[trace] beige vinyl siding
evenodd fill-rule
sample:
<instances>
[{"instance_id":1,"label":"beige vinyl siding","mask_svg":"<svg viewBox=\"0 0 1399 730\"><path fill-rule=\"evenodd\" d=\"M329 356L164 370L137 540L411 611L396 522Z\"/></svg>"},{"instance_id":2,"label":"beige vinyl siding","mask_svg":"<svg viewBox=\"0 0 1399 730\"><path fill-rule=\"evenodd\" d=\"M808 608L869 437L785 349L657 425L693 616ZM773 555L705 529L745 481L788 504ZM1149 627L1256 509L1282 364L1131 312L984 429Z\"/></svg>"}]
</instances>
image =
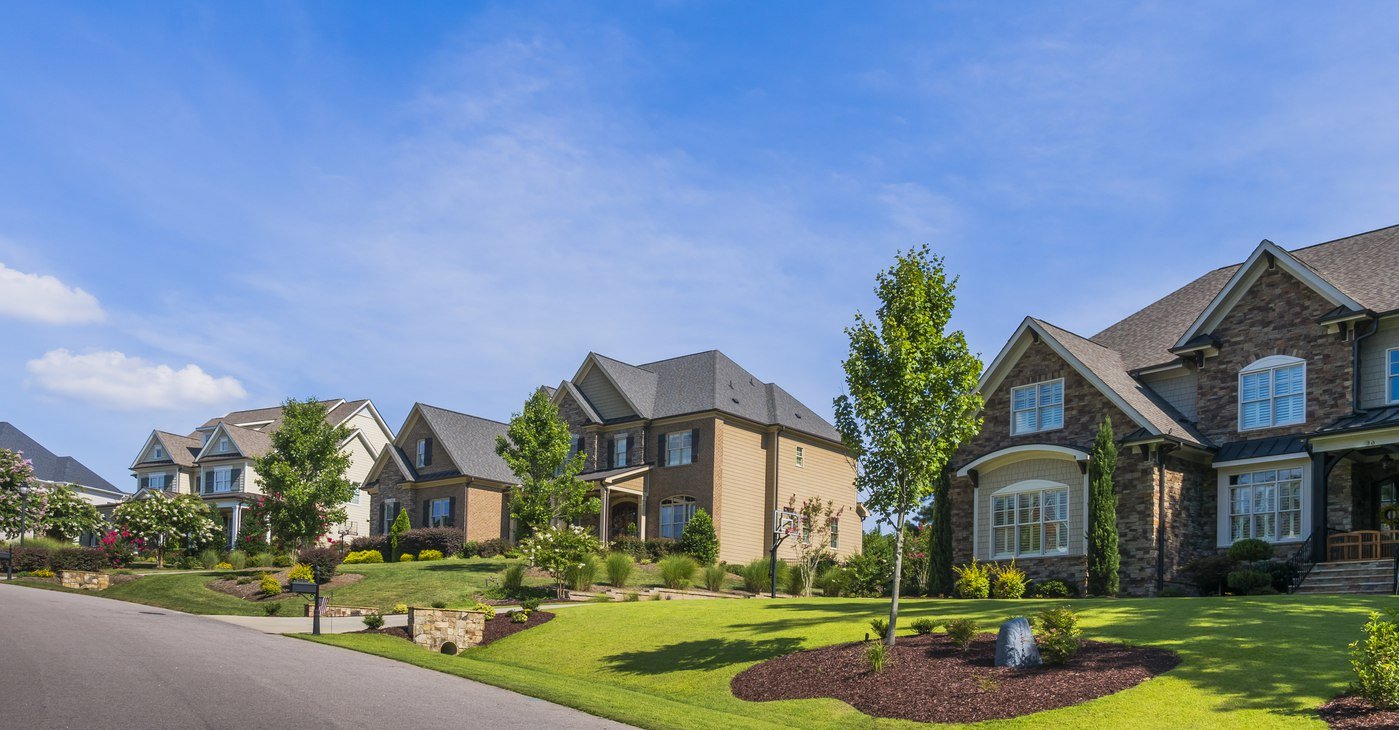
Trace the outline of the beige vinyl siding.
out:
<instances>
[{"instance_id":1,"label":"beige vinyl siding","mask_svg":"<svg viewBox=\"0 0 1399 730\"><path fill-rule=\"evenodd\" d=\"M1360 404L1362 408L1376 408L1388 405L1387 350L1399 347L1399 317L1391 317L1381 321L1379 330L1374 334L1361 341L1360 382Z\"/></svg>"},{"instance_id":2,"label":"beige vinyl siding","mask_svg":"<svg viewBox=\"0 0 1399 730\"><path fill-rule=\"evenodd\" d=\"M358 487L364 483L375 461L375 456L365 446L364 442L357 437L352 439L345 448L350 459L350 464L346 472L347 479ZM358 506L351 501L345 504L347 516L345 523L336 530L345 529L357 535L369 535L370 505L371 498L368 494L361 493ZM373 423L373 418L368 417L375 432L381 431ZM363 431L366 436L370 436L371 432Z\"/></svg>"},{"instance_id":3,"label":"beige vinyl siding","mask_svg":"<svg viewBox=\"0 0 1399 730\"><path fill-rule=\"evenodd\" d=\"M254 494L262 494L262 488L254 467L251 461L231 461L205 465L201 467L203 483L208 489L212 489L213 483L213 474L216 469L229 468L239 469L239 473L232 483L231 492L216 492L208 491L201 493L206 497L221 497L241 491Z\"/></svg>"},{"instance_id":4,"label":"beige vinyl siding","mask_svg":"<svg viewBox=\"0 0 1399 730\"><path fill-rule=\"evenodd\" d=\"M763 445L763 434L759 431L725 422L721 431L722 457L720 465L721 477L717 490L722 511L719 521L720 560L727 562L746 562L762 555L766 548L767 512L772 509L767 496L766 457Z\"/></svg>"},{"instance_id":5,"label":"beige vinyl siding","mask_svg":"<svg viewBox=\"0 0 1399 730\"><path fill-rule=\"evenodd\" d=\"M1195 371L1186 369L1181 372L1164 373L1157 375L1146 376L1142 379L1153 391L1177 410L1188 420L1193 421L1197 419L1198 378Z\"/></svg>"},{"instance_id":6,"label":"beige vinyl siding","mask_svg":"<svg viewBox=\"0 0 1399 730\"><path fill-rule=\"evenodd\" d=\"M839 543L836 553L841 560L859 552L862 535L861 522L856 512L855 464L850 457L828 446L785 434L778 437L778 471L777 508L785 508L795 494L797 505L808 499L832 500L836 510L844 509L839 521ZM790 560L798 556L793 541L790 537L779 550L779 557ZM800 446L803 450L803 466L796 466L796 450Z\"/></svg>"},{"instance_id":7,"label":"beige vinyl siding","mask_svg":"<svg viewBox=\"0 0 1399 730\"><path fill-rule=\"evenodd\" d=\"M364 436L368 442L371 455L371 460L380 453L385 445L389 443L391 436L380 425L366 406L353 417L348 420L345 425L352 430L359 430Z\"/></svg>"},{"instance_id":8,"label":"beige vinyl siding","mask_svg":"<svg viewBox=\"0 0 1399 730\"><path fill-rule=\"evenodd\" d=\"M180 491L180 478L182 475L176 466L167 466L165 467L149 467L141 469L136 472L136 480L137 490L141 487L142 480L155 475L164 475L168 484L173 485L176 494Z\"/></svg>"},{"instance_id":9,"label":"beige vinyl siding","mask_svg":"<svg viewBox=\"0 0 1399 730\"><path fill-rule=\"evenodd\" d=\"M634 415L625 400L601 371L595 367L590 367L588 372L577 386L600 416L605 420Z\"/></svg>"},{"instance_id":10,"label":"beige vinyl siding","mask_svg":"<svg viewBox=\"0 0 1399 730\"><path fill-rule=\"evenodd\" d=\"M976 494L976 535L975 554L979 559L992 560L992 495L1000 489L1030 480L1044 480L1068 486L1068 552L1063 554L1051 553L1044 556L1067 555L1082 555L1084 551L1084 535L1086 530L1084 512L1084 478L1076 461L1065 459L1050 459L1041 458L1018 461L981 474Z\"/></svg>"}]
</instances>

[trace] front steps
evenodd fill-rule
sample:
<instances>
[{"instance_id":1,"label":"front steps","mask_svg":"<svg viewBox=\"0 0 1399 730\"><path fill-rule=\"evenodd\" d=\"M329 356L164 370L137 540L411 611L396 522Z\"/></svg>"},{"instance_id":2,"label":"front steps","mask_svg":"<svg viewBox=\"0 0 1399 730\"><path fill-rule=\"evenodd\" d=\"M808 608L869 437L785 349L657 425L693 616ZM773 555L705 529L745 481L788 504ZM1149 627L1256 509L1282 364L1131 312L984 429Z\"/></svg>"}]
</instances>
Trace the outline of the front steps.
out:
<instances>
[{"instance_id":1,"label":"front steps","mask_svg":"<svg viewBox=\"0 0 1399 730\"><path fill-rule=\"evenodd\" d=\"M1297 594L1388 594L1394 591L1395 560L1387 560L1323 563L1315 564L1308 575L1293 592Z\"/></svg>"}]
</instances>

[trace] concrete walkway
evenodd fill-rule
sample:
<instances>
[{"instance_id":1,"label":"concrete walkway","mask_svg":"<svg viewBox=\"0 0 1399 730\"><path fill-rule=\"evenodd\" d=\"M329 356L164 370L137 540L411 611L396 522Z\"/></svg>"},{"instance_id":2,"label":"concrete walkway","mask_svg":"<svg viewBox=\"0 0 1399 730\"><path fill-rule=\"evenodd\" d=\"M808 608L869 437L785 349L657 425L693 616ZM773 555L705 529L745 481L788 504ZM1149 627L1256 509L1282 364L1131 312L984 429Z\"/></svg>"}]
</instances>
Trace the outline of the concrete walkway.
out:
<instances>
[{"instance_id":1,"label":"concrete walkway","mask_svg":"<svg viewBox=\"0 0 1399 730\"><path fill-rule=\"evenodd\" d=\"M616 728L624 726L574 710L465 679L358 652L252 631L226 622L110 599L0 584L0 663L6 684L0 694L0 727L33 729L110 727L165 728L249 728L253 727L338 728L396 727L415 728Z\"/></svg>"}]
</instances>

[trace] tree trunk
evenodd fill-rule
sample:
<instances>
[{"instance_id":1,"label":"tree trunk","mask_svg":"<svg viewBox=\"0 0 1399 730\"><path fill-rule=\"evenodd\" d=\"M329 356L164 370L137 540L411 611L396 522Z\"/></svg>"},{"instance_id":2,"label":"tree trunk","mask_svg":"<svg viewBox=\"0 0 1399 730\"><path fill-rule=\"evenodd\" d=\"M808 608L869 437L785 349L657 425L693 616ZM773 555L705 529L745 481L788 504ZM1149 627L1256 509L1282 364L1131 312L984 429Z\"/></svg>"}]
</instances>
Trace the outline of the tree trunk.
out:
<instances>
[{"instance_id":1,"label":"tree trunk","mask_svg":"<svg viewBox=\"0 0 1399 730\"><path fill-rule=\"evenodd\" d=\"M895 557L891 604L888 625L884 642L886 646L891 647L895 646L895 637L898 615L901 582L904 533L904 527L907 510L904 498L904 485L900 482L899 509L896 528Z\"/></svg>"}]
</instances>

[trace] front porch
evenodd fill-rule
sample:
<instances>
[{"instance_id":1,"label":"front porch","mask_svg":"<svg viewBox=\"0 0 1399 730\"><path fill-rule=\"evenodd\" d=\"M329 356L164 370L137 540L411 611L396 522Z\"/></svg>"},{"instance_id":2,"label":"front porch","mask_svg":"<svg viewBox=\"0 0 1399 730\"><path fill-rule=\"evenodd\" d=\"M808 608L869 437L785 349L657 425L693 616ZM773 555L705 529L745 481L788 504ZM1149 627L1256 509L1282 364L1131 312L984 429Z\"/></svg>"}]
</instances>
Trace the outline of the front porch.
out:
<instances>
[{"instance_id":1,"label":"front porch","mask_svg":"<svg viewBox=\"0 0 1399 730\"><path fill-rule=\"evenodd\" d=\"M1335 429L1340 433L1323 433L1310 439L1311 455L1312 511L1323 518L1314 520L1310 538L1312 560L1317 563L1340 563L1395 559L1399 544L1399 428L1388 422L1379 428Z\"/></svg>"},{"instance_id":2,"label":"front porch","mask_svg":"<svg viewBox=\"0 0 1399 730\"><path fill-rule=\"evenodd\" d=\"M581 524L591 530L604 542L610 542L624 536L638 537L646 534L646 498L649 466L622 468L582 475L582 479L598 484L594 495L601 500L601 509L597 515L590 515L582 520Z\"/></svg>"}]
</instances>

